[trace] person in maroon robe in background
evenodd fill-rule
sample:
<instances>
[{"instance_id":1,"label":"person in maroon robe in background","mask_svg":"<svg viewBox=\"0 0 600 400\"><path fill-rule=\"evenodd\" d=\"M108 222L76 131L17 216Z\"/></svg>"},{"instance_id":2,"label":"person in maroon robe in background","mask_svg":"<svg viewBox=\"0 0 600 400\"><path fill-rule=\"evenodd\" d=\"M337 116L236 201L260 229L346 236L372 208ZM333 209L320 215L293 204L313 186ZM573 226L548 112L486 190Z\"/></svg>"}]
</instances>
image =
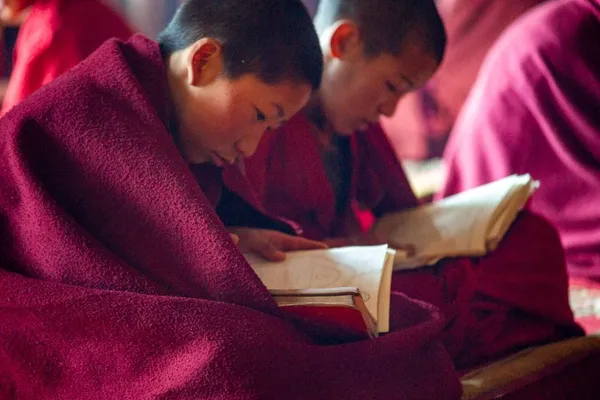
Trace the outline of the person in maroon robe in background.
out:
<instances>
[{"instance_id":1,"label":"person in maroon robe in background","mask_svg":"<svg viewBox=\"0 0 600 400\"><path fill-rule=\"evenodd\" d=\"M10 12L4 10L8 8L3 7L4 1L0 0L0 27L3 31L0 35L1 39L0 54L0 105L3 100L8 84L9 79L13 66L13 62L14 48L16 44L16 39L20 26L28 15L26 12L21 13L17 16L13 16Z\"/></svg>"},{"instance_id":2,"label":"person in maroon robe in background","mask_svg":"<svg viewBox=\"0 0 600 400\"><path fill-rule=\"evenodd\" d=\"M600 281L600 2L596 0L558 0L540 6L514 24L495 45L487 58L477 81L453 130L444 158L449 174L438 197L447 196L516 173L529 173L542 183L529 205L531 210L544 216L556 226L564 246L570 277Z\"/></svg>"},{"instance_id":3,"label":"person in maroon robe in background","mask_svg":"<svg viewBox=\"0 0 600 400\"><path fill-rule=\"evenodd\" d=\"M133 33L123 18L99 0L3 0L5 11L16 16L29 6L29 14L20 28L14 52L14 65L2 105L1 113L3 114L45 84L54 79L84 59L105 41L113 37L125 40Z\"/></svg>"},{"instance_id":4,"label":"person in maroon robe in background","mask_svg":"<svg viewBox=\"0 0 600 400\"><path fill-rule=\"evenodd\" d=\"M245 0L185 1L157 43L138 35L128 41L110 40L80 64L48 84L8 112L0 122L0 398L125 399L153 398L242 400L255 399L459 399L462 388L447 353L437 338L444 321L433 306L404 297L402 329L376 340L325 344L285 318L231 239L210 204L217 190L202 191L189 165L217 164L252 153L267 126L276 126L302 108L321 79L322 57L311 19L299 0L249 2ZM313 243L297 237L295 243Z\"/></svg>"},{"instance_id":5,"label":"person in maroon robe in background","mask_svg":"<svg viewBox=\"0 0 600 400\"><path fill-rule=\"evenodd\" d=\"M482 62L490 48L503 31L508 26L518 17L545 0L437 0L438 9L444 22L448 36L448 44L445 56L439 68L425 87L406 96L400 101L394 114L389 118L383 117L381 122L384 130L388 136L397 155L401 159L423 160L430 158L441 157L450 132L457 116L476 78Z\"/></svg>"},{"instance_id":6,"label":"person in maroon robe in background","mask_svg":"<svg viewBox=\"0 0 600 400\"><path fill-rule=\"evenodd\" d=\"M442 23L432 1L411 2L407 1L321 0L315 22L322 43L325 63L322 86L305 109L280 128L265 135L254 155L246 160L244 167L248 185L252 187L257 201L271 214L296 222L305 237L338 245L379 243L378 239L369 234L369 222L385 213L399 211L417 204L403 171L380 127L375 122L380 114L392 113L397 102L405 93L422 85L434 72L442 57L445 37ZM542 217L526 212L521 214L497 250L486 257L443 261L433 267L395 273L393 278L392 323L403 315L402 307L394 304L397 296L409 295L440 307L448 321L442 338L458 369L466 369L527 346L558 340L583 333L575 323L568 303L567 280L563 250L555 230ZM233 207L220 206L217 210L222 220L241 213ZM240 169L230 167L225 170L226 182L239 180Z\"/></svg>"}]
</instances>

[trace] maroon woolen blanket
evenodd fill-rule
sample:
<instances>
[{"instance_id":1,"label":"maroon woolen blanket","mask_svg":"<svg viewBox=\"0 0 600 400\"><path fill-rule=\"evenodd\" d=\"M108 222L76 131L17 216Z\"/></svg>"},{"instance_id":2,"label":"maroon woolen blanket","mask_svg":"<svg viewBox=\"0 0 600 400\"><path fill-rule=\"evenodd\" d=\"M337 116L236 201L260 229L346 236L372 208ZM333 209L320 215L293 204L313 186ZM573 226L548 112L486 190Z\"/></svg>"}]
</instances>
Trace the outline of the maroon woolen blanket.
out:
<instances>
[{"instance_id":1,"label":"maroon woolen blanket","mask_svg":"<svg viewBox=\"0 0 600 400\"><path fill-rule=\"evenodd\" d=\"M39 399L49 398L192 399L360 399L459 398L461 388L446 351L436 339L443 324L438 313L425 303L403 299L404 318L399 330L378 340L323 346L282 319L269 294L233 245L167 130L168 111L165 70L156 43L138 35L129 42L109 41L79 66L38 91L0 120L0 330L0 398Z\"/></svg>"}]
</instances>

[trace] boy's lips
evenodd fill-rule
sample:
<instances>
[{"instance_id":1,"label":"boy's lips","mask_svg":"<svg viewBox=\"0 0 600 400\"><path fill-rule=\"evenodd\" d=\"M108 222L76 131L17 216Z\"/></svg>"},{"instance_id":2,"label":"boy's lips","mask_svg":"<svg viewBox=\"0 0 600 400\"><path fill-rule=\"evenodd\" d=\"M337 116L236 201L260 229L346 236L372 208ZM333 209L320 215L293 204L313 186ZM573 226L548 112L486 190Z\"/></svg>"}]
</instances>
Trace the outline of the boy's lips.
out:
<instances>
[{"instance_id":1,"label":"boy's lips","mask_svg":"<svg viewBox=\"0 0 600 400\"><path fill-rule=\"evenodd\" d=\"M224 163L221 157L214 152L212 153L211 154L211 159L212 163L218 167L222 167L224 164Z\"/></svg>"},{"instance_id":2,"label":"boy's lips","mask_svg":"<svg viewBox=\"0 0 600 400\"><path fill-rule=\"evenodd\" d=\"M239 156L234 157L230 158L226 158L222 156L218 153L216 152L212 152L212 158L213 164L214 164L219 167L221 167L226 164L233 164L238 160Z\"/></svg>"}]
</instances>

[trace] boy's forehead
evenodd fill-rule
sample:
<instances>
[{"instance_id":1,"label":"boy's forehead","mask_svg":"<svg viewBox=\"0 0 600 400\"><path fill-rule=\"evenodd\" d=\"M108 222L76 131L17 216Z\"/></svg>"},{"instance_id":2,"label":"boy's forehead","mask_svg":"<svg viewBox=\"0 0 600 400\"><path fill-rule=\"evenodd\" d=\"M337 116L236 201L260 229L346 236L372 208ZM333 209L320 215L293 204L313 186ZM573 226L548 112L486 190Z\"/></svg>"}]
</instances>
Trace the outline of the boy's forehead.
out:
<instances>
[{"instance_id":1,"label":"boy's forehead","mask_svg":"<svg viewBox=\"0 0 600 400\"><path fill-rule=\"evenodd\" d=\"M298 107L297 103L305 103L312 92L310 84L303 82L295 82L288 80L276 83L268 83L253 74L247 74L237 81L248 99L257 106L267 108L268 114L280 118L289 118L290 114L295 113Z\"/></svg>"},{"instance_id":2,"label":"boy's forehead","mask_svg":"<svg viewBox=\"0 0 600 400\"><path fill-rule=\"evenodd\" d=\"M423 57L419 59L413 58L409 58L407 62L402 65L406 66L404 70L404 76L411 80L411 89L417 89L423 87L431 78L437 70L439 66L439 64L433 56L428 53L423 53Z\"/></svg>"},{"instance_id":3,"label":"boy's forehead","mask_svg":"<svg viewBox=\"0 0 600 400\"><path fill-rule=\"evenodd\" d=\"M427 50L424 46L413 43L407 43L398 55L394 55L390 53L382 53L373 58L374 68L392 75L396 79L404 81L413 89L421 87L428 81L438 68L438 63L432 52Z\"/></svg>"}]
</instances>

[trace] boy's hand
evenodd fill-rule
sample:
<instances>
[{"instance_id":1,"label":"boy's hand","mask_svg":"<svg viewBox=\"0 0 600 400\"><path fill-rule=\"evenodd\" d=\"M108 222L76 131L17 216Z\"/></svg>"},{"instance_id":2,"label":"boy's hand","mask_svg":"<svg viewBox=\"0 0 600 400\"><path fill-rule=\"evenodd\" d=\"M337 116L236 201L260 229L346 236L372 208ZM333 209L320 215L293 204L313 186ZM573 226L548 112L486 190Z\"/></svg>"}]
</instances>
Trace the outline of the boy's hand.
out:
<instances>
[{"instance_id":1,"label":"boy's hand","mask_svg":"<svg viewBox=\"0 0 600 400\"><path fill-rule=\"evenodd\" d=\"M281 232L270 230L241 227L232 227L228 229L234 241L242 252L253 253L262 257L269 261L283 261L285 258L285 252L299 250L325 249L329 247L324 243L286 234ZM238 239L236 243L234 236Z\"/></svg>"},{"instance_id":2,"label":"boy's hand","mask_svg":"<svg viewBox=\"0 0 600 400\"><path fill-rule=\"evenodd\" d=\"M415 247L411 244L402 244L389 242L372 232L368 232L355 235L350 237L326 239L324 242L330 247L359 246L367 246L384 244L388 244L392 248L396 250L404 251L409 258L414 255L416 251Z\"/></svg>"},{"instance_id":3,"label":"boy's hand","mask_svg":"<svg viewBox=\"0 0 600 400\"><path fill-rule=\"evenodd\" d=\"M239 238L236 234L230 233L229 234L231 239L236 246L239 244Z\"/></svg>"}]
</instances>

